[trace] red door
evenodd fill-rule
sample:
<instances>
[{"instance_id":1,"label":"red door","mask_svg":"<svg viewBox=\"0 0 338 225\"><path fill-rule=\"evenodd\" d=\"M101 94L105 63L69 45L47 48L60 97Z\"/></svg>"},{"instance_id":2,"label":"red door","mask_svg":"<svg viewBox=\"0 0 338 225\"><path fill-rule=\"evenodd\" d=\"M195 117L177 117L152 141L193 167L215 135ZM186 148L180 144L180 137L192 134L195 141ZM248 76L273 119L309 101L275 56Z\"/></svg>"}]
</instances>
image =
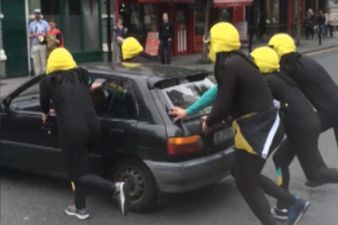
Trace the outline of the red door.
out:
<instances>
[{"instance_id":1,"label":"red door","mask_svg":"<svg viewBox=\"0 0 338 225\"><path fill-rule=\"evenodd\" d=\"M176 44L174 51L175 52L179 55L187 54L188 52L187 35L188 37L187 26L187 21L188 19L185 10L177 10L176 13L176 30L175 34Z\"/></svg>"}]
</instances>

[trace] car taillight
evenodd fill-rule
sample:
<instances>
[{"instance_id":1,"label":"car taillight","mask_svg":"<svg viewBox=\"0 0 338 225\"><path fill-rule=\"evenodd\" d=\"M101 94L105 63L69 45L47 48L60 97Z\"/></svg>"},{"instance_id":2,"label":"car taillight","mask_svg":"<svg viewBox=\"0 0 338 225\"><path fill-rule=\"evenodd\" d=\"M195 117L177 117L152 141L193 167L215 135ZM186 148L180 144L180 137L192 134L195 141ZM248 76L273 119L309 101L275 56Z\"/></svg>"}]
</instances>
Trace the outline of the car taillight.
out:
<instances>
[{"instance_id":1,"label":"car taillight","mask_svg":"<svg viewBox=\"0 0 338 225\"><path fill-rule=\"evenodd\" d=\"M167 152L169 156L186 155L188 155L204 151L205 150L202 145L202 141L200 136L198 135L193 135L195 136L183 137L170 137L167 142Z\"/></svg>"}]
</instances>

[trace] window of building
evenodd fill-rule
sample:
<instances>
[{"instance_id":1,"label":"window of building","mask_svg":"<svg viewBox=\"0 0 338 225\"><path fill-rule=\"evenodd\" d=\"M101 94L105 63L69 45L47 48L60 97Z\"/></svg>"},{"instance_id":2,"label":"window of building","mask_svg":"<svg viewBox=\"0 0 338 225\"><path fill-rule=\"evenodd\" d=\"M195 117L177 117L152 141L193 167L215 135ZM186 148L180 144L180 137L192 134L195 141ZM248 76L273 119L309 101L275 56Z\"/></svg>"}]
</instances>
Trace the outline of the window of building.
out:
<instances>
[{"instance_id":1,"label":"window of building","mask_svg":"<svg viewBox=\"0 0 338 225\"><path fill-rule=\"evenodd\" d=\"M128 32L127 36L133 36L135 37L142 42L146 41L145 40L147 30L150 30L154 28L153 25L154 16L153 15L154 11L152 6L150 5L143 5L126 2L122 2L120 5L120 16L122 17L124 25L128 30Z\"/></svg>"},{"instance_id":2,"label":"window of building","mask_svg":"<svg viewBox=\"0 0 338 225\"><path fill-rule=\"evenodd\" d=\"M52 19L56 21L64 36L65 47L69 48L72 52L93 51L99 51L101 48L100 36L99 27L100 22L99 11L99 0L51 0L49 1L41 1L41 5L42 11L46 20ZM66 7L61 7L64 5Z\"/></svg>"},{"instance_id":3,"label":"window of building","mask_svg":"<svg viewBox=\"0 0 338 225\"><path fill-rule=\"evenodd\" d=\"M280 22L280 0L267 0L266 6L267 16L266 20L267 24L279 24Z\"/></svg>"},{"instance_id":4,"label":"window of building","mask_svg":"<svg viewBox=\"0 0 338 225\"><path fill-rule=\"evenodd\" d=\"M60 1L58 0L51 0L47 1L41 1L41 10L43 14L48 15L60 15L61 13L61 8Z\"/></svg>"},{"instance_id":5,"label":"window of building","mask_svg":"<svg viewBox=\"0 0 338 225\"><path fill-rule=\"evenodd\" d=\"M81 0L72 0L68 1L68 7L69 15L81 15Z\"/></svg>"},{"instance_id":6,"label":"window of building","mask_svg":"<svg viewBox=\"0 0 338 225\"><path fill-rule=\"evenodd\" d=\"M133 92L130 81L126 79L111 79L104 81L102 87L96 90L92 93L93 101L97 112L99 116L105 117L109 117L127 119L136 118L136 104L134 99Z\"/></svg>"}]
</instances>

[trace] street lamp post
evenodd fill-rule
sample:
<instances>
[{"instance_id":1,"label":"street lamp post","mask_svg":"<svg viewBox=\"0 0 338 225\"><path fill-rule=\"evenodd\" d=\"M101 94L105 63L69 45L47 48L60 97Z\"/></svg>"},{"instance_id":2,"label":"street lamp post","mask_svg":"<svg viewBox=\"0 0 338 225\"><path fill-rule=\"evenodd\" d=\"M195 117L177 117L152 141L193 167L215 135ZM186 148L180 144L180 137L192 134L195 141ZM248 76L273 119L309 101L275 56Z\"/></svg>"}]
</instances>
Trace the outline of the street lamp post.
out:
<instances>
[{"instance_id":1,"label":"street lamp post","mask_svg":"<svg viewBox=\"0 0 338 225\"><path fill-rule=\"evenodd\" d=\"M112 62L112 46L111 48L112 42L112 32L111 9L111 0L106 0L106 4L107 22L107 36L108 54L108 58L109 62Z\"/></svg>"}]
</instances>

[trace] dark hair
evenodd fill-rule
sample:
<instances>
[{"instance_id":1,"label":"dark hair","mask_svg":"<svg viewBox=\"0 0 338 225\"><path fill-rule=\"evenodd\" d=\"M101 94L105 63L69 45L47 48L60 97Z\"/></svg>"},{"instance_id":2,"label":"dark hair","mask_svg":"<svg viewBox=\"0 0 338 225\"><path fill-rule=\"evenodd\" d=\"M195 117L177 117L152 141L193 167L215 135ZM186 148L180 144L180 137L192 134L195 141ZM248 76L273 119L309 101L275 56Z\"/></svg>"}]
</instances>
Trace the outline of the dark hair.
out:
<instances>
[{"instance_id":1,"label":"dark hair","mask_svg":"<svg viewBox=\"0 0 338 225\"><path fill-rule=\"evenodd\" d=\"M52 17L49 21L49 22L53 22L53 23L57 24L56 20L53 18Z\"/></svg>"}]
</instances>

